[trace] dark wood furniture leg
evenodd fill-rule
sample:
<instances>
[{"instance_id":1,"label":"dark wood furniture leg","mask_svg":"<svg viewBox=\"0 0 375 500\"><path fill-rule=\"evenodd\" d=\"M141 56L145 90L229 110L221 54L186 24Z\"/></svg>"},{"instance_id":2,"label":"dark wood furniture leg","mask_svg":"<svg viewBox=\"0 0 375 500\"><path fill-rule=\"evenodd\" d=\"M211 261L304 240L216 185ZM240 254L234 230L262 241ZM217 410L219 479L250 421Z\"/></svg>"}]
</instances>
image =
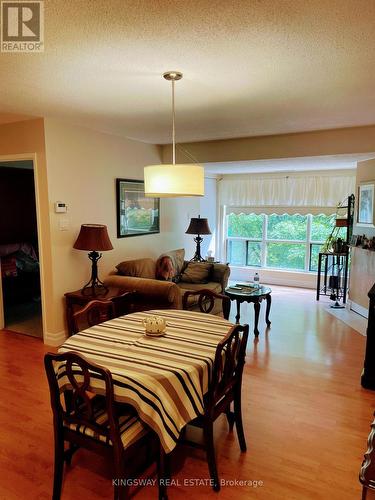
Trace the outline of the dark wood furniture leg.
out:
<instances>
[{"instance_id":1,"label":"dark wood furniture leg","mask_svg":"<svg viewBox=\"0 0 375 500\"><path fill-rule=\"evenodd\" d=\"M347 295L348 279L348 269L349 259L349 255L346 255L344 258L344 278L343 295L343 299L342 300L344 305L346 302Z\"/></svg>"},{"instance_id":2,"label":"dark wood furniture leg","mask_svg":"<svg viewBox=\"0 0 375 500\"><path fill-rule=\"evenodd\" d=\"M321 281L321 269L322 255L323 254L319 253L318 261L318 265L317 282L316 299L317 301L319 300Z\"/></svg>"},{"instance_id":3,"label":"dark wood furniture leg","mask_svg":"<svg viewBox=\"0 0 375 500\"><path fill-rule=\"evenodd\" d=\"M237 309L237 314L235 318L236 319L236 323L239 324L240 316L240 300L238 299L236 299Z\"/></svg>"},{"instance_id":4,"label":"dark wood furniture leg","mask_svg":"<svg viewBox=\"0 0 375 500\"><path fill-rule=\"evenodd\" d=\"M169 478L169 470L167 473L167 458L160 442L159 443L159 451L157 465L158 470L159 486L159 491L158 500L168 500L166 485L166 479Z\"/></svg>"},{"instance_id":5,"label":"dark wood furniture leg","mask_svg":"<svg viewBox=\"0 0 375 500\"><path fill-rule=\"evenodd\" d=\"M327 292L327 287L328 271L329 257L330 256L326 255L324 257L325 262L324 263L324 294L328 293Z\"/></svg>"},{"instance_id":6,"label":"dark wood furniture leg","mask_svg":"<svg viewBox=\"0 0 375 500\"><path fill-rule=\"evenodd\" d=\"M213 431L213 421L211 421L207 418L204 418L204 423L203 427L204 437L206 445L206 452L208 465L211 479L213 480L213 487L212 485L214 491L219 491L220 489L219 479L217 469L216 463L214 442Z\"/></svg>"},{"instance_id":7,"label":"dark wood furniture leg","mask_svg":"<svg viewBox=\"0 0 375 500\"><path fill-rule=\"evenodd\" d=\"M66 319L67 323L68 331L69 336L73 334L73 327L74 329L73 322L73 314L74 312L73 305L70 299L68 298L66 298Z\"/></svg>"},{"instance_id":8,"label":"dark wood furniture leg","mask_svg":"<svg viewBox=\"0 0 375 500\"><path fill-rule=\"evenodd\" d=\"M54 466L54 470L53 493L52 500L60 500L61 496L62 488L63 475L64 461L64 442L62 429L55 429L54 436L55 443Z\"/></svg>"},{"instance_id":9,"label":"dark wood furniture leg","mask_svg":"<svg viewBox=\"0 0 375 500\"><path fill-rule=\"evenodd\" d=\"M258 323L259 319L260 307L260 303L259 301L255 301L254 304L255 317L254 322L254 334L257 338L259 336Z\"/></svg>"},{"instance_id":10,"label":"dark wood furniture leg","mask_svg":"<svg viewBox=\"0 0 375 500\"><path fill-rule=\"evenodd\" d=\"M269 319L269 314L270 312L272 299L271 298L271 294L268 294L266 297L266 313L265 317L266 323L268 327L271 325L271 321Z\"/></svg>"},{"instance_id":11,"label":"dark wood furniture leg","mask_svg":"<svg viewBox=\"0 0 375 500\"><path fill-rule=\"evenodd\" d=\"M241 385L239 385L235 388L234 409L234 417L236 428L238 438L240 446L241 451L244 452L247 450L246 442L243 427L242 419L241 398Z\"/></svg>"}]
</instances>

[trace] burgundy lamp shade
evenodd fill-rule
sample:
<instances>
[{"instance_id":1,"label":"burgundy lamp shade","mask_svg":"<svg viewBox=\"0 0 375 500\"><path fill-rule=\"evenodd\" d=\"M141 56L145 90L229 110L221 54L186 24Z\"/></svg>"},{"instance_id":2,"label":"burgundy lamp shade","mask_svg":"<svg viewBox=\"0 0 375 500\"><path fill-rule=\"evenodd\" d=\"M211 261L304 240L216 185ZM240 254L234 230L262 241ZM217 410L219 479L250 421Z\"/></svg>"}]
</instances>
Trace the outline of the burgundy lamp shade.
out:
<instances>
[{"instance_id":1,"label":"burgundy lamp shade","mask_svg":"<svg viewBox=\"0 0 375 500\"><path fill-rule=\"evenodd\" d=\"M81 227L80 232L76 241L72 247L76 249L89 251L88 256L92 263L91 276L90 281L83 287L82 292L83 293L89 289L91 289L92 296L96 294L96 289L102 288L107 291L109 290L98 277L98 269L97 262L102 256L101 251L113 250L113 247L108 235L107 228L105 225L93 224L83 224Z\"/></svg>"},{"instance_id":2,"label":"burgundy lamp shade","mask_svg":"<svg viewBox=\"0 0 375 500\"><path fill-rule=\"evenodd\" d=\"M202 218L198 217L200 218L191 218L191 220L188 229L186 230L186 234L190 234L205 235L211 234L210 228L209 227L207 218Z\"/></svg>"},{"instance_id":3,"label":"burgundy lamp shade","mask_svg":"<svg viewBox=\"0 0 375 500\"><path fill-rule=\"evenodd\" d=\"M96 251L103 251L112 250L113 247L108 235L107 228L105 225L93 224L82 224L81 227L80 232L76 241L72 247L79 250Z\"/></svg>"}]
</instances>

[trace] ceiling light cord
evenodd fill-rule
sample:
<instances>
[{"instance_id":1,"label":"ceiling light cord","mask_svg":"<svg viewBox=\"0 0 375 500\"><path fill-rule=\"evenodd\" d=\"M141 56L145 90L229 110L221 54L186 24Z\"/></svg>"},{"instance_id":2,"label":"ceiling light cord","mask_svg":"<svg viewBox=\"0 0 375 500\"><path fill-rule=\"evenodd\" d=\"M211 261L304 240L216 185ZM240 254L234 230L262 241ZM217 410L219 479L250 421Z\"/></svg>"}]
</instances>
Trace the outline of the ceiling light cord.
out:
<instances>
[{"instance_id":1,"label":"ceiling light cord","mask_svg":"<svg viewBox=\"0 0 375 500\"><path fill-rule=\"evenodd\" d=\"M176 80L172 79L172 164L175 165L176 161L176 156L175 137L175 81Z\"/></svg>"},{"instance_id":2,"label":"ceiling light cord","mask_svg":"<svg viewBox=\"0 0 375 500\"><path fill-rule=\"evenodd\" d=\"M195 163L197 164L199 163L195 156L192 154L182 146L180 144L176 144L176 149L180 151L187 157Z\"/></svg>"},{"instance_id":3,"label":"ceiling light cord","mask_svg":"<svg viewBox=\"0 0 375 500\"><path fill-rule=\"evenodd\" d=\"M204 196L204 168L198 164L176 164L176 148L175 125L175 81L180 80L184 75L178 71L168 71L163 74L164 79L172 82L172 164L162 165L158 164L154 165L145 166L144 171L145 195L152 197Z\"/></svg>"}]
</instances>

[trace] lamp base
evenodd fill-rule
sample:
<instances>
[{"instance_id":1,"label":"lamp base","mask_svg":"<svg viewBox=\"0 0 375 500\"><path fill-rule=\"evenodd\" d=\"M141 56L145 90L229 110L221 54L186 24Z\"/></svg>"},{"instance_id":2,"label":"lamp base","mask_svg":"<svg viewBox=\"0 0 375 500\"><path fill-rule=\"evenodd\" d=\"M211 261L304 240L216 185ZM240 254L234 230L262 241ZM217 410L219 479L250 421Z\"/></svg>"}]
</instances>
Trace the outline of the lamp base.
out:
<instances>
[{"instance_id":1,"label":"lamp base","mask_svg":"<svg viewBox=\"0 0 375 500\"><path fill-rule=\"evenodd\" d=\"M196 242L196 250L194 255L190 262L206 262L206 261L201 255L201 250L200 246L202 241L203 241L203 238L198 235L195 239L194 237L194 242Z\"/></svg>"},{"instance_id":2,"label":"lamp base","mask_svg":"<svg viewBox=\"0 0 375 500\"><path fill-rule=\"evenodd\" d=\"M87 255L92 262L91 277L88 283L87 282L80 292L84 295L89 293L94 296L101 293L96 293L101 290L105 290L105 294L109 290L107 286L98 278L98 271L97 264L98 260L103 256L94 250Z\"/></svg>"},{"instance_id":3,"label":"lamp base","mask_svg":"<svg viewBox=\"0 0 375 500\"><path fill-rule=\"evenodd\" d=\"M191 259L190 258L190 262L206 262L206 259L205 259L200 256L193 255L195 256Z\"/></svg>"},{"instance_id":4,"label":"lamp base","mask_svg":"<svg viewBox=\"0 0 375 500\"><path fill-rule=\"evenodd\" d=\"M89 296L105 295L109 290L110 289L99 280L95 283L91 283L91 279L81 290L82 295L91 295Z\"/></svg>"},{"instance_id":5,"label":"lamp base","mask_svg":"<svg viewBox=\"0 0 375 500\"><path fill-rule=\"evenodd\" d=\"M330 305L330 308L337 309L344 309L345 307L346 306L342 305L336 300L335 304Z\"/></svg>"}]
</instances>

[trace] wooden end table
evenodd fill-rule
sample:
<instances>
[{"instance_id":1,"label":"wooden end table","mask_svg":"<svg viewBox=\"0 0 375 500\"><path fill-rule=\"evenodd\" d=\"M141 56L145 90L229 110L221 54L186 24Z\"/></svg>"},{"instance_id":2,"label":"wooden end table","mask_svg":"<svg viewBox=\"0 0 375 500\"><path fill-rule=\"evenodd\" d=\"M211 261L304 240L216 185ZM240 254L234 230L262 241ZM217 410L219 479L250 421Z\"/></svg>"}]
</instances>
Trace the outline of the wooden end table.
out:
<instances>
[{"instance_id":1,"label":"wooden end table","mask_svg":"<svg viewBox=\"0 0 375 500\"><path fill-rule=\"evenodd\" d=\"M272 291L270 287L262 286L261 285L259 289L246 290L246 287L239 289L235 289L228 287L225 290L225 294L229 297L231 301L236 301L237 305L237 314L235 318L237 323L239 323L240 317L240 304L244 302L250 303L254 304L255 319L254 324L254 334L257 338L259 335L258 325L260 309L260 305L263 300L267 300L266 309L265 320L268 327L271 325L271 321L269 319L269 315L271 307L271 295Z\"/></svg>"},{"instance_id":2,"label":"wooden end table","mask_svg":"<svg viewBox=\"0 0 375 500\"><path fill-rule=\"evenodd\" d=\"M65 293L66 305L66 316L69 336L73 335L73 315L76 311L84 306L92 300L106 301L107 300L117 296L121 290L116 287L108 287L108 290L102 289L96 290L95 294L93 294L91 289L86 289L86 293L83 294L81 289L74 291Z\"/></svg>"}]
</instances>

